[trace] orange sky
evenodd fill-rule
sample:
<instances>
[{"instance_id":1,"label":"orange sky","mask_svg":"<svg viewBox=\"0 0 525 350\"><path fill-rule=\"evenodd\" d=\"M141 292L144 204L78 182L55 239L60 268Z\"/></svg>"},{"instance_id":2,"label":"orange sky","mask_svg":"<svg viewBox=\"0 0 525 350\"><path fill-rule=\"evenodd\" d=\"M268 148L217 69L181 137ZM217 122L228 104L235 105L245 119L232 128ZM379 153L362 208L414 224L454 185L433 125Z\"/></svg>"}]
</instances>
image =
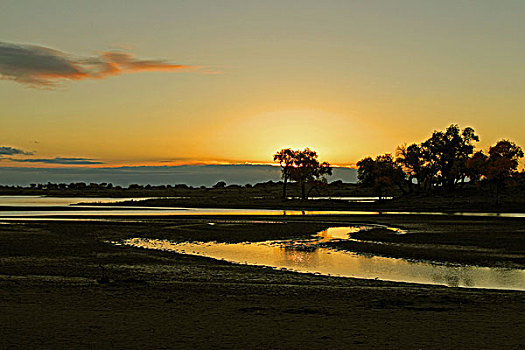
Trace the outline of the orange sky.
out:
<instances>
[{"instance_id":1,"label":"orange sky","mask_svg":"<svg viewBox=\"0 0 525 350\"><path fill-rule=\"evenodd\" d=\"M30 154L2 155L0 166L98 166L218 163L271 162L273 152L285 147L316 149L323 160L342 165L353 164L365 156L394 151L398 144L422 141L452 123L473 127L481 137L479 147L484 148L505 137L525 146L525 78L524 61L525 3L517 1L436 2L404 1L264 1L207 1L143 1L87 2L54 1L53 6L44 6L38 1L7 1L1 5L0 30L3 34L0 59L0 82L1 110L0 147L11 147ZM16 162L11 159L39 159L43 162Z\"/></svg>"}]
</instances>

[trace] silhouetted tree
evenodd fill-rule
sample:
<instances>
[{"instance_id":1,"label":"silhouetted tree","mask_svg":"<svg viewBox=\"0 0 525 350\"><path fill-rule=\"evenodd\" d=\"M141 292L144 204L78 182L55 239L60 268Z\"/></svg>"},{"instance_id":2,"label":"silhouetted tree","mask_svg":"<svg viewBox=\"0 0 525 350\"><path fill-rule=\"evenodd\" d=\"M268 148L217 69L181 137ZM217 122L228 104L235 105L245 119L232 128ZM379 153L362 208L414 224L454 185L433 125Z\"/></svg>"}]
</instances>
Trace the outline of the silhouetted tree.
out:
<instances>
[{"instance_id":1,"label":"silhouetted tree","mask_svg":"<svg viewBox=\"0 0 525 350\"><path fill-rule=\"evenodd\" d=\"M287 199L286 192L287 183L291 176L291 171L293 167L295 161L295 157L296 151L289 148L285 149L282 149L273 155L273 161L278 161L280 164L282 173L283 185L283 189L282 198Z\"/></svg>"},{"instance_id":2,"label":"silhouetted tree","mask_svg":"<svg viewBox=\"0 0 525 350\"><path fill-rule=\"evenodd\" d=\"M81 182L77 183L70 183L68 187L69 188L75 190L85 190L87 186L85 183Z\"/></svg>"},{"instance_id":3,"label":"silhouetted tree","mask_svg":"<svg viewBox=\"0 0 525 350\"><path fill-rule=\"evenodd\" d=\"M510 178L517 172L518 162L524 155L522 149L513 142L508 140L501 140L494 146L490 147L489 152L489 157L486 163L487 164L486 171L486 176L489 183L493 183L496 187L496 203L499 204L499 197L501 189Z\"/></svg>"},{"instance_id":4,"label":"silhouetted tree","mask_svg":"<svg viewBox=\"0 0 525 350\"><path fill-rule=\"evenodd\" d=\"M282 170L283 186L283 198L286 198L286 185L289 180L295 181L300 184L301 192L301 197L303 200L307 199L312 188L320 185L321 184L327 183L326 176L332 175L332 169L329 163L325 162L321 163L318 160L318 153L306 147L304 150L294 150L287 148L289 149L282 149L274 155L274 161L279 161ZM306 186L308 183L312 185L310 191L306 192Z\"/></svg>"},{"instance_id":5,"label":"silhouetted tree","mask_svg":"<svg viewBox=\"0 0 525 350\"><path fill-rule=\"evenodd\" d=\"M214 186L213 184L213 188L225 188L226 184L226 182L224 181L221 181L217 182Z\"/></svg>"},{"instance_id":6,"label":"silhouetted tree","mask_svg":"<svg viewBox=\"0 0 525 350\"><path fill-rule=\"evenodd\" d=\"M442 187L450 190L454 189L458 182L463 182L466 176L466 163L469 157L473 153L474 147L473 142L479 141L479 137L477 136L472 128L468 127L462 130L455 123L448 127L446 131L435 131L430 138L421 144L423 150L423 154L428 166L437 176L437 180Z\"/></svg>"},{"instance_id":7,"label":"silhouetted tree","mask_svg":"<svg viewBox=\"0 0 525 350\"><path fill-rule=\"evenodd\" d=\"M486 175L488 156L483 153L483 151L476 152L467 160L466 167L467 176L472 184L476 184L480 182L481 178Z\"/></svg>"},{"instance_id":8,"label":"silhouetted tree","mask_svg":"<svg viewBox=\"0 0 525 350\"><path fill-rule=\"evenodd\" d=\"M392 155L388 154L378 156L374 159L367 157L357 162L358 170L358 179L360 183L367 187L371 187L379 197L380 200L388 194L388 190L394 185L398 186L404 193L403 183L405 182L405 174L401 166L394 162Z\"/></svg>"},{"instance_id":9,"label":"silhouetted tree","mask_svg":"<svg viewBox=\"0 0 525 350\"><path fill-rule=\"evenodd\" d=\"M396 150L396 157L397 155L396 163L400 165L405 173L406 173L409 190L413 192L414 182L415 179L415 185L418 191L423 187L424 187L431 182L430 180L432 176L432 170L429 163L427 162L427 158L421 145L416 144L412 144L408 146L404 145L398 146Z\"/></svg>"},{"instance_id":10,"label":"silhouetted tree","mask_svg":"<svg viewBox=\"0 0 525 350\"><path fill-rule=\"evenodd\" d=\"M301 199L306 200L308 196L306 190L306 184L311 182L314 186L318 186L321 183L327 183L326 176L332 175L332 168L328 162L319 163L318 158L318 153L306 147L303 151L295 151L294 162L290 172L290 178L299 183L301 190Z\"/></svg>"}]
</instances>

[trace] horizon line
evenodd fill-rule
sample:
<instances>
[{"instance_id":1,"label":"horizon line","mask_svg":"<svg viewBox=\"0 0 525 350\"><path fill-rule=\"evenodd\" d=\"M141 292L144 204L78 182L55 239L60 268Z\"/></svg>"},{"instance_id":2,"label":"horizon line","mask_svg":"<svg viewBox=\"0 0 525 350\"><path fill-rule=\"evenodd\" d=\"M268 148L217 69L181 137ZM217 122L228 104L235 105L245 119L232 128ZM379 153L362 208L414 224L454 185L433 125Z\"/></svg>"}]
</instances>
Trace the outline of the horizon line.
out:
<instances>
[{"instance_id":1,"label":"horizon line","mask_svg":"<svg viewBox=\"0 0 525 350\"><path fill-rule=\"evenodd\" d=\"M241 165L250 166L265 166L280 167L279 164L271 162L244 162L222 161L194 161L190 162L164 161L155 161L157 162L135 163L111 164L98 164L94 165L78 164L47 164L35 165L34 163L30 165L10 164L0 164L0 168L32 169L111 169L139 167L169 167L192 166L208 166L212 165L221 166L237 166ZM356 165L352 163L348 164L342 163L330 164L331 167L336 168L342 168L357 169Z\"/></svg>"}]
</instances>

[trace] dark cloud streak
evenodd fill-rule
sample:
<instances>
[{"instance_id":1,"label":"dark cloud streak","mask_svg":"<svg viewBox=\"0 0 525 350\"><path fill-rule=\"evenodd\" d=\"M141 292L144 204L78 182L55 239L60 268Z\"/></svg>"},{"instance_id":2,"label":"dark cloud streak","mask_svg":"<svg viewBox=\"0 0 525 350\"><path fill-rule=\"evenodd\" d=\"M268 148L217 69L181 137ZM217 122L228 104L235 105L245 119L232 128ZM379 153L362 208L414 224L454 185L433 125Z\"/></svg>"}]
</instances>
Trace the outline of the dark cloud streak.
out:
<instances>
[{"instance_id":1,"label":"dark cloud streak","mask_svg":"<svg viewBox=\"0 0 525 350\"><path fill-rule=\"evenodd\" d=\"M136 58L128 52L114 51L103 52L91 57L78 57L56 50L40 46L0 42L0 78L17 82L33 87L53 87L61 81L66 80L101 79L122 74L150 71L176 71L200 68L196 66L169 63L163 60L146 60Z\"/></svg>"},{"instance_id":2,"label":"dark cloud streak","mask_svg":"<svg viewBox=\"0 0 525 350\"><path fill-rule=\"evenodd\" d=\"M35 163L59 164L70 165L78 165L101 164L105 164L99 161L95 161L91 159L81 158L68 158L56 157L58 158L42 159L21 159L9 158L10 161L18 162Z\"/></svg>"},{"instance_id":3,"label":"dark cloud streak","mask_svg":"<svg viewBox=\"0 0 525 350\"><path fill-rule=\"evenodd\" d=\"M4 146L0 147L0 157L2 157L4 155L31 155L34 153L30 152L27 152L20 149L15 148L7 146Z\"/></svg>"}]
</instances>

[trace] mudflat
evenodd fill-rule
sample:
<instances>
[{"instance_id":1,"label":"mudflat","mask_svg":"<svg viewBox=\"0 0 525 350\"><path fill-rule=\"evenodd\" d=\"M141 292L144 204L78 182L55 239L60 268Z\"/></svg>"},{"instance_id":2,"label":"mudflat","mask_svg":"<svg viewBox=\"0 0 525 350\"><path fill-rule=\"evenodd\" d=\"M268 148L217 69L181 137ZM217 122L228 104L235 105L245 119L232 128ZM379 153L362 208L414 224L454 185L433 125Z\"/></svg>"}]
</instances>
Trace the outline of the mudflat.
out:
<instances>
[{"instance_id":1,"label":"mudflat","mask_svg":"<svg viewBox=\"0 0 525 350\"><path fill-rule=\"evenodd\" d=\"M392 225L408 230L402 237L378 230L361 233L359 245L340 248L389 256L454 263L466 263L483 266L508 266L524 268L524 240L525 223L521 219L503 218L430 217L392 216L278 218L274 217L232 218L191 217L129 218L111 222L76 221L16 222L0 225L0 348L358 348L406 348L410 349L477 348L519 349L524 347L525 293L520 292L457 288L309 275L230 263L199 257L115 245L110 243L132 237L162 238L177 241L211 241L234 242L305 237L333 224L358 224L375 223ZM397 249L378 248L372 241L395 241ZM286 219L286 224L259 223Z\"/></svg>"}]
</instances>

